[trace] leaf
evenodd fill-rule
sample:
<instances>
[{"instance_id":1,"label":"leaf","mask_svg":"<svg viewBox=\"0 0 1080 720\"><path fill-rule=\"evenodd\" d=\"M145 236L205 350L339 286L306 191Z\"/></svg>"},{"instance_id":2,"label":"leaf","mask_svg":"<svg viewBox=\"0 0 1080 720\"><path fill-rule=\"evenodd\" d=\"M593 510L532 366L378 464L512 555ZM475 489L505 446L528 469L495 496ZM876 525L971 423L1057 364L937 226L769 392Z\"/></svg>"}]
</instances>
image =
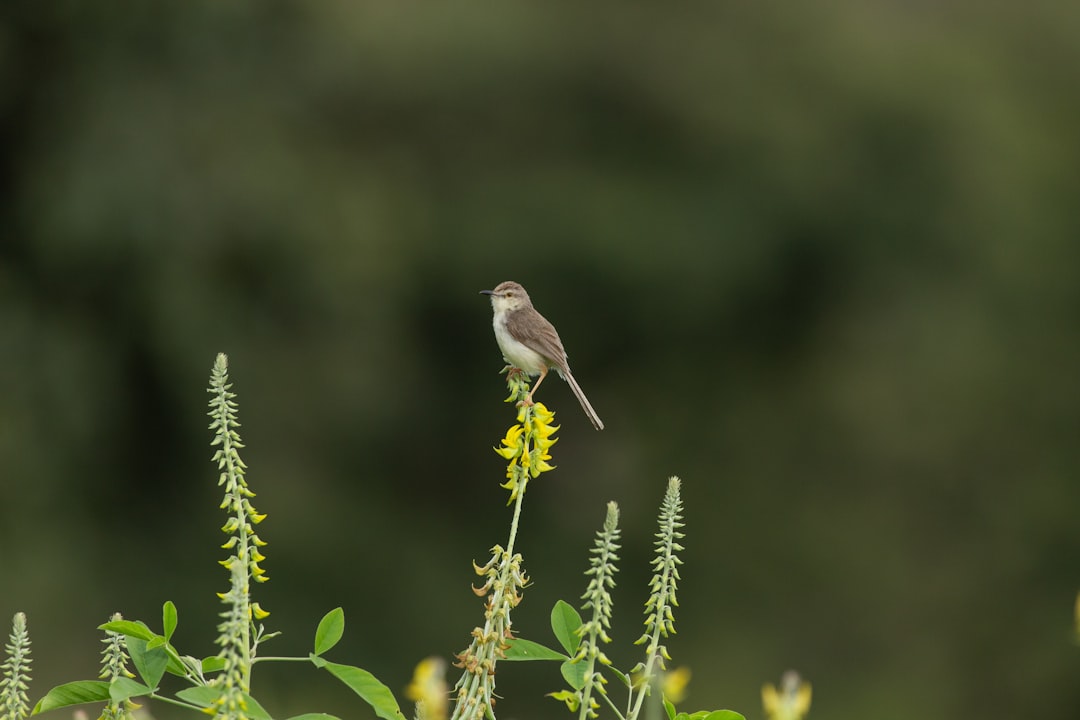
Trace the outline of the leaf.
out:
<instances>
[{"instance_id":1,"label":"leaf","mask_svg":"<svg viewBox=\"0 0 1080 720\"><path fill-rule=\"evenodd\" d=\"M703 720L745 720L745 717L741 714L737 712L729 710L720 710L709 713L704 716Z\"/></svg>"},{"instance_id":2,"label":"leaf","mask_svg":"<svg viewBox=\"0 0 1080 720\"><path fill-rule=\"evenodd\" d=\"M188 677L189 669L183 658L180 657L176 650L169 645L163 646L167 654L168 660L166 671L174 675L181 677Z\"/></svg>"},{"instance_id":3,"label":"leaf","mask_svg":"<svg viewBox=\"0 0 1080 720\"><path fill-rule=\"evenodd\" d=\"M571 687L578 691L584 689L586 677L588 673L588 668L585 662L566 661L561 665L560 670L563 677Z\"/></svg>"},{"instance_id":4,"label":"leaf","mask_svg":"<svg viewBox=\"0 0 1080 720\"><path fill-rule=\"evenodd\" d=\"M176 697L200 708L208 708L215 704L223 693L222 688L202 685L184 689L176 693ZM251 696L245 693L243 695L247 708L245 715L250 720L272 720L270 714Z\"/></svg>"},{"instance_id":5,"label":"leaf","mask_svg":"<svg viewBox=\"0 0 1080 720\"><path fill-rule=\"evenodd\" d=\"M247 706L247 717L251 720L272 720L271 715L251 696L244 692L243 696Z\"/></svg>"},{"instance_id":6,"label":"leaf","mask_svg":"<svg viewBox=\"0 0 1080 720\"><path fill-rule=\"evenodd\" d=\"M149 648L146 641L138 638L129 636L127 643L128 653L140 676L146 685L152 688L157 687L169 662L168 654L164 646Z\"/></svg>"},{"instance_id":7,"label":"leaf","mask_svg":"<svg viewBox=\"0 0 1080 720\"><path fill-rule=\"evenodd\" d=\"M318 667L325 669L340 680L373 708L377 716L386 720L406 720L390 690L367 671L357 667L329 662L313 655L310 660Z\"/></svg>"},{"instance_id":8,"label":"leaf","mask_svg":"<svg viewBox=\"0 0 1080 720\"><path fill-rule=\"evenodd\" d=\"M339 607L325 614L321 620L316 631L314 645L314 654L318 656L323 654L336 645L342 639L345 623L343 609Z\"/></svg>"},{"instance_id":9,"label":"leaf","mask_svg":"<svg viewBox=\"0 0 1080 720\"><path fill-rule=\"evenodd\" d=\"M152 688L148 687L129 678L125 677L117 677L110 683L109 690L109 697L114 702L121 702L133 697L148 695L152 692Z\"/></svg>"},{"instance_id":10,"label":"leaf","mask_svg":"<svg viewBox=\"0 0 1080 720\"><path fill-rule=\"evenodd\" d=\"M323 713L307 713L305 714L288 718L288 720L340 720L335 716Z\"/></svg>"},{"instance_id":11,"label":"leaf","mask_svg":"<svg viewBox=\"0 0 1080 720\"><path fill-rule=\"evenodd\" d=\"M676 712L674 705L670 702L665 695L663 698L663 704L667 715L670 720L675 720Z\"/></svg>"},{"instance_id":12,"label":"leaf","mask_svg":"<svg viewBox=\"0 0 1080 720\"><path fill-rule=\"evenodd\" d=\"M178 623L178 616L176 608L172 601L165 601L163 608L163 632L166 644L170 641Z\"/></svg>"},{"instance_id":13,"label":"leaf","mask_svg":"<svg viewBox=\"0 0 1080 720\"><path fill-rule=\"evenodd\" d=\"M199 707L210 707L222 694L221 688L203 685L184 689L177 692L176 697Z\"/></svg>"},{"instance_id":14,"label":"leaf","mask_svg":"<svg viewBox=\"0 0 1080 720\"><path fill-rule=\"evenodd\" d=\"M577 610L563 600L558 600L551 610L551 627L557 639L569 655L574 655L581 640L575 633L583 623Z\"/></svg>"},{"instance_id":15,"label":"leaf","mask_svg":"<svg viewBox=\"0 0 1080 720\"><path fill-rule=\"evenodd\" d=\"M201 661L201 667L204 674L219 672L223 670L225 665L225 659L219 655L216 655L205 658Z\"/></svg>"},{"instance_id":16,"label":"leaf","mask_svg":"<svg viewBox=\"0 0 1080 720\"><path fill-rule=\"evenodd\" d=\"M34 707L33 714L84 703L110 701L109 683L102 681L76 681L57 686L50 690Z\"/></svg>"},{"instance_id":17,"label":"leaf","mask_svg":"<svg viewBox=\"0 0 1080 720\"><path fill-rule=\"evenodd\" d=\"M121 620L119 621L111 621L97 627L100 630L114 632L130 637L138 638L144 640L151 640L155 635L145 624L140 621L138 622Z\"/></svg>"},{"instance_id":18,"label":"leaf","mask_svg":"<svg viewBox=\"0 0 1080 720\"><path fill-rule=\"evenodd\" d=\"M512 661L553 660L565 661L569 659L566 655L546 647L538 643L521 638L513 638L508 641L508 646L505 651L505 660Z\"/></svg>"}]
</instances>

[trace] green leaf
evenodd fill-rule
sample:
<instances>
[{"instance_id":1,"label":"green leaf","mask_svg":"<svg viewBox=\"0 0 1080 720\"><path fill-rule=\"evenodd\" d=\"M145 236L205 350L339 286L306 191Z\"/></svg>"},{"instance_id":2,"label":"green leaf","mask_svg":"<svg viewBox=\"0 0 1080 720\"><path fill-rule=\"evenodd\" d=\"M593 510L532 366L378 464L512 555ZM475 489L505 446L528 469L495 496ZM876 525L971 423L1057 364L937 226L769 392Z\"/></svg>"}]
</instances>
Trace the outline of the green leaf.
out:
<instances>
[{"instance_id":1,"label":"green leaf","mask_svg":"<svg viewBox=\"0 0 1080 720\"><path fill-rule=\"evenodd\" d=\"M170 641L173 634L177 626L178 620L178 616L176 608L172 601L165 601L163 608L163 632L166 643Z\"/></svg>"},{"instance_id":2,"label":"green leaf","mask_svg":"<svg viewBox=\"0 0 1080 720\"><path fill-rule=\"evenodd\" d=\"M130 636L127 642L128 653L140 676L146 685L152 688L157 687L169 663L169 657L165 647L161 646L149 649L147 641Z\"/></svg>"},{"instance_id":3,"label":"green leaf","mask_svg":"<svg viewBox=\"0 0 1080 720\"><path fill-rule=\"evenodd\" d=\"M152 692L152 688L148 687L129 678L125 677L118 677L111 682L109 688L109 695L111 700L115 702L121 702L133 697L148 695Z\"/></svg>"},{"instance_id":4,"label":"green leaf","mask_svg":"<svg viewBox=\"0 0 1080 720\"><path fill-rule=\"evenodd\" d=\"M122 620L118 621L112 621L99 626L99 630L115 632L130 637L137 638L148 641L154 637L155 633L148 628L145 624L140 621L138 622Z\"/></svg>"},{"instance_id":5,"label":"green leaf","mask_svg":"<svg viewBox=\"0 0 1080 720\"><path fill-rule=\"evenodd\" d=\"M342 608L338 607L325 615L320 622L315 635L314 650L314 655L322 655L336 645L341 639L343 635L345 622Z\"/></svg>"},{"instance_id":6,"label":"green leaf","mask_svg":"<svg viewBox=\"0 0 1080 720\"><path fill-rule=\"evenodd\" d=\"M273 720L270 714L256 701L254 697L244 693L243 696L247 706L247 717L251 720Z\"/></svg>"},{"instance_id":7,"label":"green leaf","mask_svg":"<svg viewBox=\"0 0 1080 720\"><path fill-rule=\"evenodd\" d=\"M576 609L564 601L559 599L554 605L551 612L551 628L568 655L574 655L581 640L576 633L582 622L580 615Z\"/></svg>"},{"instance_id":8,"label":"green leaf","mask_svg":"<svg viewBox=\"0 0 1080 720\"><path fill-rule=\"evenodd\" d=\"M675 720L676 710L673 704L665 695L663 698L663 704L667 715L670 720Z\"/></svg>"},{"instance_id":9,"label":"green leaf","mask_svg":"<svg viewBox=\"0 0 1080 720\"><path fill-rule=\"evenodd\" d=\"M76 681L57 686L50 690L35 706L32 715L55 709L91 702L106 702L110 700L109 683L102 681Z\"/></svg>"},{"instance_id":10,"label":"green leaf","mask_svg":"<svg viewBox=\"0 0 1080 720\"><path fill-rule=\"evenodd\" d=\"M561 665L560 670L563 677L571 687L577 690L582 690L585 685L586 676L588 675L588 668L585 662L566 661Z\"/></svg>"},{"instance_id":11,"label":"green leaf","mask_svg":"<svg viewBox=\"0 0 1080 720\"><path fill-rule=\"evenodd\" d=\"M169 645L164 645L163 647L167 653L168 659L166 670L168 673L181 677L188 677L190 670L183 660L176 651L176 650Z\"/></svg>"},{"instance_id":12,"label":"green leaf","mask_svg":"<svg viewBox=\"0 0 1080 720\"><path fill-rule=\"evenodd\" d=\"M741 714L737 712L729 710L720 710L705 714L701 720L745 720L745 717Z\"/></svg>"},{"instance_id":13,"label":"green leaf","mask_svg":"<svg viewBox=\"0 0 1080 720\"><path fill-rule=\"evenodd\" d=\"M176 693L176 697L199 707L209 707L222 695L222 688L202 685L188 688L181 690Z\"/></svg>"},{"instance_id":14,"label":"green leaf","mask_svg":"<svg viewBox=\"0 0 1080 720\"><path fill-rule=\"evenodd\" d=\"M130 697L138 697L141 695L148 695L153 692L153 688L147 688L142 682L136 682L130 678L116 678L109 685L109 697L113 703L121 703Z\"/></svg>"},{"instance_id":15,"label":"green leaf","mask_svg":"<svg viewBox=\"0 0 1080 720\"><path fill-rule=\"evenodd\" d=\"M225 659L219 655L216 655L205 658L201 661L202 670L204 674L219 672L223 670L225 665Z\"/></svg>"},{"instance_id":16,"label":"green leaf","mask_svg":"<svg viewBox=\"0 0 1080 720\"><path fill-rule=\"evenodd\" d=\"M287 720L340 720L335 716L323 713L309 713L292 717Z\"/></svg>"},{"instance_id":17,"label":"green leaf","mask_svg":"<svg viewBox=\"0 0 1080 720\"><path fill-rule=\"evenodd\" d=\"M205 708L214 705L223 693L222 688L210 686L196 686L176 692L176 697L198 707ZM247 705L246 716L251 720L272 720L270 714L251 696L245 693L243 696Z\"/></svg>"},{"instance_id":18,"label":"green leaf","mask_svg":"<svg viewBox=\"0 0 1080 720\"><path fill-rule=\"evenodd\" d=\"M508 641L508 646L505 651L505 660L512 661L553 660L565 661L569 659L566 655L546 647L538 643L521 638L513 638Z\"/></svg>"},{"instance_id":19,"label":"green leaf","mask_svg":"<svg viewBox=\"0 0 1080 720\"><path fill-rule=\"evenodd\" d=\"M360 668L352 666L333 663L313 655L311 659L316 666L325 669L340 680L373 708L377 716L386 720L406 720L399 707L391 691L370 673Z\"/></svg>"}]
</instances>

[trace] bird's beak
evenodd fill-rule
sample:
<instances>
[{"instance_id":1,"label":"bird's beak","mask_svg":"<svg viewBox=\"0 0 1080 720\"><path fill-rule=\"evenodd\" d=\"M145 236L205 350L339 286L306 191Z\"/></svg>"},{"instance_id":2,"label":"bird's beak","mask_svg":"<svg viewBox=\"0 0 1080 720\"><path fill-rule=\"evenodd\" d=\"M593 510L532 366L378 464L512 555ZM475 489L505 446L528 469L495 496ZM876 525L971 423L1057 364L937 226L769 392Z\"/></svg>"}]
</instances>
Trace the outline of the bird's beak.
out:
<instances>
[{"instance_id":1,"label":"bird's beak","mask_svg":"<svg viewBox=\"0 0 1080 720\"><path fill-rule=\"evenodd\" d=\"M495 294L493 290L483 290L479 291L479 293L480 294L490 295L494 295Z\"/></svg>"}]
</instances>

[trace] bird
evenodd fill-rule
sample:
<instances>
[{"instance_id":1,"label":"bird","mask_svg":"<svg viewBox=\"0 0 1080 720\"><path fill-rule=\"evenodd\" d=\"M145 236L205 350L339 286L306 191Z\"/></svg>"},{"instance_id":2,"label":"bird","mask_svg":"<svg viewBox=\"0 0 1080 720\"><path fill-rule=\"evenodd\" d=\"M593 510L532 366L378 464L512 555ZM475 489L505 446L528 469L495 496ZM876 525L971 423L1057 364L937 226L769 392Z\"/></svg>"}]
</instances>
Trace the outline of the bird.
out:
<instances>
[{"instance_id":1,"label":"bird","mask_svg":"<svg viewBox=\"0 0 1080 720\"><path fill-rule=\"evenodd\" d=\"M530 404L536 391L552 367L567 382L595 429L601 430L605 427L571 372L563 345L554 326L537 311L524 287L514 281L504 281L492 290L483 290L479 293L490 296L493 312L493 327L497 342L505 360L510 366L531 376L540 375L525 401Z\"/></svg>"}]
</instances>

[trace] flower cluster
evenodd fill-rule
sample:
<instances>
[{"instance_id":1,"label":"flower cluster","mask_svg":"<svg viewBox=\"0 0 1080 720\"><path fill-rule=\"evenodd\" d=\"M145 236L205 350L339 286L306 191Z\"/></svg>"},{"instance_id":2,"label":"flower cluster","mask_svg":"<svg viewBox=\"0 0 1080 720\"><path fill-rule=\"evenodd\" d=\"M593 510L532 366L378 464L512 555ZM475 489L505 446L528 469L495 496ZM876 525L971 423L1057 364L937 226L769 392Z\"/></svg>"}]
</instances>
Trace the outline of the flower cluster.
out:
<instances>
[{"instance_id":1,"label":"flower cluster","mask_svg":"<svg viewBox=\"0 0 1080 720\"><path fill-rule=\"evenodd\" d=\"M596 717L599 705L592 697L593 689L606 696L605 684L607 680L597 671L596 662L610 666L611 662L601 649L598 640L608 644L612 641L607 632L611 626L613 599L609 591L615 586L614 574L619 570L615 564L619 559L618 555L620 531L618 527L619 515L618 504L609 501L603 529L597 533L595 544L591 551L590 566L586 573L590 578L586 592L582 597L585 601L582 610L593 609L592 617L578 628L576 632L582 639L575 661L583 661L587 663L585 686L580 692L580 703L588 717Z\"/></svg>"},{"instance_id":2,"label":"flower cluster","mask_svg":"<svg viewBox=\"0 0 1080 720\"><path fill-rule=\"evenodd\" d=\"M107 631L106 636L102 641L105 645L102 655L102 669L98 677L110 683L121 677L132 678L136 676L126 667L129 660L126 642L126 636L114 631ZM129 700L121 700L110 699L103 709L99 720L124 720L131 717L131 712L140 706ZM114 613L110 618L113 623L123 620L121 613Z\"/></svg>"},{"instance_id":3,"label":"flower cluster","mask_svg":"<svg viewBox=\"0 0 1080 720\"><path fill-rule=\"evenodd\" d=\"M530 405L524 404L520 407L517 417L517 424L510 427L501 442L501 447L493 449L509 462L506 475L508 481L501 486L510 491L509 504L516 500L519 493L523 493L529 480L555 467L548 462L551 458L550 449L558 440L552 436L560 427L552 424L554 413L541 403Z\"/></svg>"},{"instance_id":4,"label":"flower cluster","mask_svg":"<svg viewBox=\"0 0 1080 720\"><path fill-rule=\"evenodd\" d=\"M641 679L634 711L635 716L639 716L645 697L651 692L650 685L658 675L656 667L666 671L665 661L671 659L666 647L659 641L675 633L673 608L678 606L676 591L680 575L678 567L682 562L677 553L685 549L678 541L685 536L680 530L684 525L682 521L681 479L674 477L669 478L668 485L661 507L655 544L657 555L652 564L654 574L650 582L651 595L645 606L645 632L634 644L646 644L646 660L634 668L630 673L639 675Z\"/></svg>"},{"instance_id":5,"label":"flower cluster","mask_svg":"<svg viewBox=\"0 0 1080 720\"><path fill-rule=\"evenodd\" d=\"M250 500L256 495L249 489L244 476L246 467L238 452L243 446L238 431L237 408L228 378L227 356L219 353L211 375L210 428L216 434L211 446L220 446L213 456L220 472L218 485L226 487L221 507L231 514L221 530L230 536L223 548L233 553L220 563L230 572L230 591L218 595L227 608L222 612L217 641L224 661L223 672L217 681L223 691L217 702L217 718L234 718L246 715L246 694L249 690L251 669L258 636L252 639L253 621L269 615L250 599L250 581L263 582L268 579L260 565L265 558L258 549L266 545L252 529L266 517L257 512Z\"/></svg>"},{"instance_id":6,"label":"flower cluster","mask_svg":"<svg viewBox=\"0 0 1080 720\"><path fill-rule=\"evenodd\" d=\"M521 554L513 554L497 545L492 550L492 558L483 566L474 565L475 572L486 579L482 586L472 588L478 596L486 596L484 628L476 627L472 632L472 642L466 650L456 655L454 665L465 670L455 686L456 699L453 720L479 720L493 715L495 679L495 668L498 660L505 658L505 651L512 636L510 613L523 599L519 590L529 584L522 568Z\"/></svg>"},{"instance_id":7,"label":"flower cluster","mask_svg":"<svg viewBox=\"0 0 1080 720\"><path fill-rule=\"evenodd\" d=\"M30 643L25 614L20 611L13 616L12 630L5 648L8 657L1 667L3 671L3 678L0 682L0 716L8 720L20 720L28 716L30 708L27 691L30 674Z\"/></svg>"}]
</instances>

